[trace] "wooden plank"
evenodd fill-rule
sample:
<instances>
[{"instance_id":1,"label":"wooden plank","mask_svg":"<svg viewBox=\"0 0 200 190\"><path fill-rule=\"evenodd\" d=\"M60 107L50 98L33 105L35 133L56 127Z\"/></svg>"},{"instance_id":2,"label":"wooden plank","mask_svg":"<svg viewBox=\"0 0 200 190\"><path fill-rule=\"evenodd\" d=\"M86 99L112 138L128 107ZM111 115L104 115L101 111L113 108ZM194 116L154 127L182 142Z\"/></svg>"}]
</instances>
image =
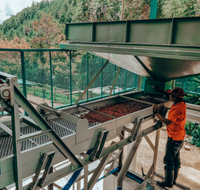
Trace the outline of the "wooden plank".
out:
<instances>
[{"instance_id":1,"label":"wooden plank","mask_svg":"<svg viewBox=\"0 0 200 190\"><path fill-rule=\"evenodd\" d=\"M107 65L109 62L109 60L106 61L106 62L96 75L94 78L87 87L77 100L75 103L76 106L77 104L87 91L91 86L95 80L96 80L99 75Z\"/></svg>"},{"instance_id":2,"label":"wooden plank","mask_svg":"<svg viewBox=\"0 0 200 190\"><path fill-rule=\"evenodd\" d=\"M62 187L58 185L55 183L53 183L53 186L60 190L62 190Z\"/></svg>"},{"instance_id":3,"label":"wooden plank","mask_svg":"<svg viewBox=\"0 0 200 190\"><path fill-rule=\"evenodd\" d=\"M112 96L111 95L115 84L120 71L120 67L118 67L115 78L113 82L112 87L111 89L108 97Z\"/></svg>"},{"instance_id":4,"label":"wooden plank","mask_svg":"<svg viewBox=\"0 0 200 190\"><path fill-rule=\"evenodd\" d=\"M145 136L144 137L148 143L151 147L154 152L156 152L156 150L153 144L147 135Z\"/></svg>"},{"instance_id":5,"label":"wooden plank","mask_svg":"<svg viewBox=\"0 0 200 190\"><path fill-rule=\"evenodd\" d=\"M156 168L157 161L158 149L160 134L160 129L158 129L156 133L155 147L156 150L154 154L153 165L153 174L155 172Z\"/></svg>"},{"instance_id":6,"label":"wooden plank","mask_svg":"<svg viewBox=\"0 0 200 190\"><path fill-rule=\"evenodd\" d=\"M153 163L150 168L146 176L145 177L145 181L147 179L152 175L154 167L154 163Z\"/></svg>"}]
</instances>

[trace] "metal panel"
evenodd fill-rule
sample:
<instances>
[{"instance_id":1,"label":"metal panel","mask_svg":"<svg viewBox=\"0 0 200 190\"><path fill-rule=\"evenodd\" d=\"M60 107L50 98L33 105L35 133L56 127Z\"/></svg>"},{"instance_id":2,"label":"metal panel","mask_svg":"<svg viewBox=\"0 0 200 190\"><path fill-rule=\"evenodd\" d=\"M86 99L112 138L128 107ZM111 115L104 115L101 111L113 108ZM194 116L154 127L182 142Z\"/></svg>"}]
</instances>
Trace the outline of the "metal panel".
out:
<instances>
[{"instance_id":1,"label":"metal panel","mask_svg":"<svg viewBox=\"0 0 200 190\"><path fill-rule=\"evenodd\" d=\"M171 33L170 34L171 28L170 28L172 20L167 19L165 20L149 20L133 22L130 22L129 29L129 35L128 42L133 43L152 44L168 44Z\"/></svg>"},{"instance_id":2,"label":"metal panel","mask_svg":"<svg viewBox=\"0 0 200 190\"><path fill-rule=\"evenodd\" d=\"M92 39L92 35L93 29L92 31L93 27L92 24L89 23L89 24L82 23L80 26L80 24L76 24L70 25L70 28L68 24L66 26L66 37L67 41L69 39L77 41L79 40L84 41L90 41L91 43ZM82 38L84 35L84 39Z\"/></svg>"},{"instance_id":3,"label":"metal panel","mask_svg":"<svg viewBox=\"0 0 200 190\"><path fill-rule=\"evenodd\" d=\"M183 77L187 77L200 74L200 17L194 17L192 18L183 18L161 19L147 20L125 21L103 22L82 24L67 24L67 32L72 36L68 39L70 44L61 44L60 47L64 49L73 50L80 50L93 52L97 55L107 59L114 64L145 77L151 77L155 79L166 81ZM87 39L87 36L76 33L70 33L70 30L76 26L80 29L86 30L89 25L92 31L91 34L92 41ZM133 56L139 56L140 62L134 59ZM151 16L155 17L155 14Z\"/></svg>"},{"instance_id":4,"label":"metal panel","mask_svg":"<svg viewBox=\"0 0 200 190\"><path fill-rule=\"evenodd\" d=\"M147 68L151 71L156 78L163 79L170 79L179 78L185 76L196 75L200 74L200 61L183 60L175 59L169 59L150 57L146 57L140 56L141 61L145 64Z\"/></svg>"},{"instance_id":5,"label":"metal panel","mask_svg":"<svg viewBox=\"0 0 200 190\"><path fill-rule=\"evenodd\" d=\"M196 17L192 17L194 18L180 18L174 19L173 39L172 43L175 44L179 44L196 45L200 45L200 26L199 21L200 23L200 18Z\"/></svg>"},{"instance_id":6,"label":"metal panel","mask_svg":"<svg viewBox=\"0 0 200 190\"><path fill-rule=\"evenodd\" d=\"M120 43L127 44L125 43L138 44L157 44L162 45L166 44L187 45L200 45L199 36L200 38L199 29L200 17L194 17L192 18L171 18L167 19L145 20L119 21L107 22L80 23L70 24L72 23L66 25L67 39L71 42L85 42L106 43Z\"/></svg>"},{"instance_id":7,"label":"metal panel","mask_svg":"<svg viewBox=\"0 0 200 190\"><path fill-rule=\"evenodd\" d=\"M112 23L114 22L104 22L106 23L101 23L93 25L95 26L95 41L100 42L125 42L125 36L120 34L125 34L126 30L126 23L124 22Z\"/></svg>"},{"instance_id":8,"label":"metal panel","mask_svg":"<svg viewBox=\"0 0 200 190\"><path fill-rule=\"evenodd\" d=\"M102 57L109 60L112 63L120 67L140 75L145 76L150 76L146 70L141 66L134 56L130 55L115 54L103 53L98 52L94 52L95 55Z\"/></svg>"}]
</instances>

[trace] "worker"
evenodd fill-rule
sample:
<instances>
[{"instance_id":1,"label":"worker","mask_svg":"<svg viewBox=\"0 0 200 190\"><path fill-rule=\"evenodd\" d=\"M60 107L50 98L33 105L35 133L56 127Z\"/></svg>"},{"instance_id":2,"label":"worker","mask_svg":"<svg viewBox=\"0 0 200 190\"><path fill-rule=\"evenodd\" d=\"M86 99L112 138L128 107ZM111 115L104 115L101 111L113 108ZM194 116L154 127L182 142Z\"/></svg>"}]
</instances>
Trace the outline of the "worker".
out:
<instances>
[{"instance_id":1,"label":"worker","mask_svg":"<svg viewBox=\"0 0 200 190\"><path fill-rule=\"evenodd\" d=\"M162 182L159 181L157 182L160 186L165 187L173 187L174 184L176 184L176 180L178 176L179 170L181 166L180 157L180 149L182 148L184 141L185 134L186 114L186 105L183 99L183 97L185 94L183 89L178 87L177 87L172 90L169 90L165 92L170 95L170 100L174 102L170 109L168 116L168 119L165 118L161 116L158 112L158 107L157 105L153 105L153 109L156 116L159 120L167 126L167 131L168 137L166 146L166 150L164 158L164 162L165 166L164 168L165 172L165 180ZM156 91L159 91L159 88L157 86Z\"/></svg>"}]
</instances>

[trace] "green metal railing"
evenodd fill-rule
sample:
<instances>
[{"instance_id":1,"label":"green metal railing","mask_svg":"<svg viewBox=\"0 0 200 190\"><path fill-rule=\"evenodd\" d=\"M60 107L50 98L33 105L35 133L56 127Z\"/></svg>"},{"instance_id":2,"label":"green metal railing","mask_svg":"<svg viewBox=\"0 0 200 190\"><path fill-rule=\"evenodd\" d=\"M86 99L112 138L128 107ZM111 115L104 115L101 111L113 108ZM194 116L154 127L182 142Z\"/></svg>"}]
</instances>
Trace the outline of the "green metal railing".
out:
<instances>
[{"instance_id":1,"label":"green metal railing","mask_svg":"<svg viewBox=\"0 0 200 190\"><path fill-rule=\"evenodd\" d=\"M73 105L83 91L88 85L94 77L95 75L102 67L106 60L86 52L76 52L59 49L0 49L0 57L1 71L18 76L19 89L23 92L24 96L37 103L47 102L49 106L59 108ZM110 62L94 83L88 90L86 95L79 102L84 102L107 97L108 95L118 67ZM113 90L112 95L133 90L138 90L138 86L139 76L124 69L121 69ZM145 78L142 78L141 90L144 90Z\"/></svg>"}]
</instances>

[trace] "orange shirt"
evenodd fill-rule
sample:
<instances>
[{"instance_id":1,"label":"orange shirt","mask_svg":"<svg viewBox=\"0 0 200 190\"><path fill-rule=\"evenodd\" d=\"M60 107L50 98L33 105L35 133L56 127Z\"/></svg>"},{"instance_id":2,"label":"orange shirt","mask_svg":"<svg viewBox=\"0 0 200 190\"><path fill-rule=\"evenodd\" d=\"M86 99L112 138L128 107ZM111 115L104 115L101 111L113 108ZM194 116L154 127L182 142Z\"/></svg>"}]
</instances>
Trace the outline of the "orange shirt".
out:
<instances>
[{"instance_id":1,"label":"orange shirt","mask_svg":"<svg viewBox=\"0 0 200 190\"><path fill-rule=\"evenodd\" d=\"M172 105L170 110L169 112L168 119L173 122L171 124L167 126L167 132L169 137L176 141L184 140L185 134L186 115L186 104L184 102L180 102L176 104L174 104Z\"/></svg>"}]
</instances>

